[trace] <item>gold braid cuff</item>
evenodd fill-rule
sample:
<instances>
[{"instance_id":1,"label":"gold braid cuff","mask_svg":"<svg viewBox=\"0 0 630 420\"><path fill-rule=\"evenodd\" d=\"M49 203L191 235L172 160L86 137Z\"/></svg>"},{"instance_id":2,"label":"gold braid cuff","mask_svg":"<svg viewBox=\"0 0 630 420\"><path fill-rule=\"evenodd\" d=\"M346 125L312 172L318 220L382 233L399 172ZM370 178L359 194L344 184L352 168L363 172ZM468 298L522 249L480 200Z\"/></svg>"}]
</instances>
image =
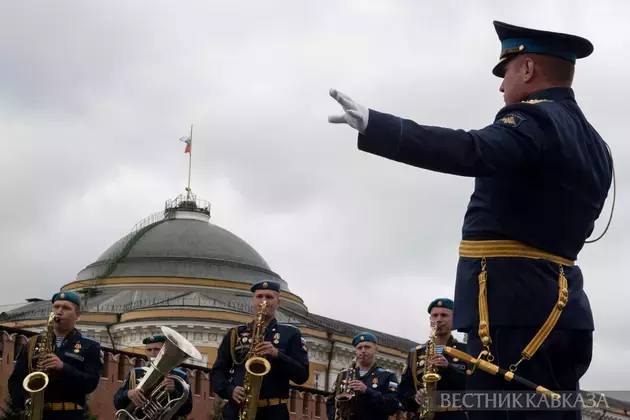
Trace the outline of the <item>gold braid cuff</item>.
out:
<instances>
[{"instance_id":1,"label":"gold braid cuff","mask_svg":"<svg viewBox=\"0 0 630 420\"><path fill-rule=\"evenodd\" d=\"M558 289L558 299L546 321L523 351L521 360L510 366L510 371L516 371L518 365L524 360L528 360L532 357L552 331L568 301L568 285L563 266L575 266L575 261L562 257L528 246L517 241L507 240L467 241L460 242L459 257L481 258L481 271L478 277L479 287L478 303L479 317L479 326L478 333L486 352L487 360L491 362L494 359L490 351L491 340L490 333L489 314L487 300L487 258L508 258L512 257L519 258L543 259L555 262L559 265Z\"/></svg>"}]
</instances>

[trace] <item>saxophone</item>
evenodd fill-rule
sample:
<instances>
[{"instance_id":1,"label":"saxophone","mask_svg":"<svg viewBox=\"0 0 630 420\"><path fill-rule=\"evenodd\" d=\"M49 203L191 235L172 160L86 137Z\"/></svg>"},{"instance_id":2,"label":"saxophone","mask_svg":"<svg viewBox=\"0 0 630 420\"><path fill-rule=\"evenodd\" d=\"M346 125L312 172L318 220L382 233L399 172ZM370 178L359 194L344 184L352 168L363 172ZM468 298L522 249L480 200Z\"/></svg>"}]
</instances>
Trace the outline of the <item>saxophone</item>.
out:
<instances>
[{"instance_id":1,"label":"saxophone","mask_svg":"<svg viewBox=\"0 0 630 420\"><path fill-rule=\"evenodd\" d=\"M245 365L245 375L243 388L245 393L245 399L241 407L239 414L239 420L255 420L258 404L262 381L265 375L269 373L271 366L268 360L264 357L258 356L254 349L260 344L264 342L264 321L267 311L267 302L263 300L260 310L256 316L252 336L251 346L249 355Z\"/></svg>"},{"instance_id":2,"label":"saxophone","mask_svg":"<svg viewBox=\"0 0 630 420\"><path fill-rule=\"evenodd\" d=\"M335 420L346 419L350 417L350 402L352 401L356 394L354 390L348 388L349 382L355 380L356 362L356 356L352 361L350 368L341 373L342 377L345 376L345 379L341 379L338 386L335 397L335 405L336 409L335 416Z\"/></svg>"},{"instance_id":3,"label":"saxophone","mask_svg":"<svg viewBox=\"0 0 630 420\"><path fill-rule=\"evenodd\" d=\"M44 402L44 391L49 382L49 377L43 370L43 360L45 356L53 352L54 322L56 319L55 313L51 312L48 318L45 334L42 334L42 339L39 348L39 354L37 364L34 371L32 367L32 359L28 359L28 364L30 373L23 379L23 388L30 393L30 397L25 401L26 414L26 418L30 420L41 420L43 416ZM28 358L30 352L26 352Z\"/></svg>"},{"instance_id":4,"label":"saxophone","mask_svg":"<svg viewBox=\"0 0 630 420\"><path fill-rule=\"evenodd\" d=\"M423 402L419 407L417 412L420 419L428 420L432 420L435 413L434 409L435 405L434 399L437 391L437 382L442 378L437 372L437 368L434 364L428 367L428 362L436 355L435 339L437 326L432 326L430 337L426 344L425 357L427 366L423 377L422 387L424 398Z\"/></svg>"}]
</instances>

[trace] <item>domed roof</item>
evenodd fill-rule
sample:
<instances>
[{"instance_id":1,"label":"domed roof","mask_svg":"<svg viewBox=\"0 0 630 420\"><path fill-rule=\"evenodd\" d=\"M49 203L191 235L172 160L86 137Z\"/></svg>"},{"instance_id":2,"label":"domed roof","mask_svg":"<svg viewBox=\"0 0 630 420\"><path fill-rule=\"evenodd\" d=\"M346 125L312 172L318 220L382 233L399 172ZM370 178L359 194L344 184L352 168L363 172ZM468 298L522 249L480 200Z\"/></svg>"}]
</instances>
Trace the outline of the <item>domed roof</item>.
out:
<instances>
[{"instance_id":1,"label":"domed roof","mask_svg":"<svg viewBox=\"0 0 630 420\"><path fill-rule=\"evenodd\" d=\"M263 258L249 244L229 231L211 223L197 220L176 219L165 221L155 226L139 237L127 254L126 259L141 258L194 258L229 261L269 270L269 266ZM126 238L122 238L111 246L97 259L96 263L110 260L121 251L126 244Z\"/></svg>"},{"instance_id":2,"label":"domed roof","mask_svg":"<svg viewBox=\"0 0 630 420\"><path fill-rule=\"evenodd\" d=\"M94 262L78 273L76 281L90 280L100 277L167 277L224 280L252 284L264 280L271 280L279 282L283 290L289 291L287 284L280 276L272 271L267 263L255 249L242 239L227 230L209 222L209 211L182 209L181 207L164 211L164 218L137 229L114 243Z\"/></svg>"}]
</instances>

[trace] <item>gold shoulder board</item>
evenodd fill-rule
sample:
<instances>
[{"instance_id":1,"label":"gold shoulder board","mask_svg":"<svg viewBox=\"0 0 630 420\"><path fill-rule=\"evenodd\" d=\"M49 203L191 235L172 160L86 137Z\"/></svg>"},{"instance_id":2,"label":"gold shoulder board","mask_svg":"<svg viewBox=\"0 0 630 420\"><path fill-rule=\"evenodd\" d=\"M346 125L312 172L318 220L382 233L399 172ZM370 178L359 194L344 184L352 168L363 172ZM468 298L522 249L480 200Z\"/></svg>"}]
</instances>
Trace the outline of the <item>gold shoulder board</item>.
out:
<instances>
[{"instance_id":1,"label":"gold shoulder board","mask_svg":"<svg viewBox=\"0 0 630 420\"><path fill-rule=\"evenodd\" d=\"M522 103L529 104L536 104L546 102L553 102L553 100L543 99L531 99L533 100L523 101L522 102Z\"/></svg>"}]
</instances>

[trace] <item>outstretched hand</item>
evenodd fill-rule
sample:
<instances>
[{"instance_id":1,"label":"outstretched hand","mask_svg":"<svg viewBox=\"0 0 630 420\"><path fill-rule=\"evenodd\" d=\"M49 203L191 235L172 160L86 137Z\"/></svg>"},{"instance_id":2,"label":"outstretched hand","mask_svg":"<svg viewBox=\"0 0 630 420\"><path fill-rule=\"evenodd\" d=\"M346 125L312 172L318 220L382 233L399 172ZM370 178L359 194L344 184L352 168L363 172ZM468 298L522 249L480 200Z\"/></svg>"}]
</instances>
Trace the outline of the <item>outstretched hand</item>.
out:
<instances>
[{"instance_id":1,"label":"outstretched hand","mask_svg":"<svg viewBox=\"0 0 630 420\"><path fill-rule=\"evenodd\" d=\"M361 133L364 134L368 124L369 110L362 105L357 103L346 95L334 89L330 89L329 93L342 107L345 113L341 114L328 116L328 122L335 124L347 124Z\"/></svg>"}]
</instances>

